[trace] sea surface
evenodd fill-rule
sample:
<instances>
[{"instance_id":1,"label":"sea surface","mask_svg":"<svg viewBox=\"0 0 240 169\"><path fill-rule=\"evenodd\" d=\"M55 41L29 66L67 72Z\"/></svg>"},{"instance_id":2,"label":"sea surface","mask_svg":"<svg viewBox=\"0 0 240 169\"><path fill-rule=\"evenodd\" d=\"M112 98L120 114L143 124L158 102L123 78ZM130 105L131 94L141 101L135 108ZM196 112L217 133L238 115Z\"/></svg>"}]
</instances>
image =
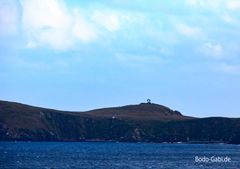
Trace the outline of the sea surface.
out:
<instances>
[{"instance_id":1,"label":"sea surface","mask_svg":"<svg viewBox=\"0 0 240 169\"><path fill-rule=\"evenodd\" d=\"M178 169L240 169L240 145L211 144L166 144L144 143L123 143L101 142L0 142L0 169L78 169L126 169Z\"/></svg>"}]
</instances>

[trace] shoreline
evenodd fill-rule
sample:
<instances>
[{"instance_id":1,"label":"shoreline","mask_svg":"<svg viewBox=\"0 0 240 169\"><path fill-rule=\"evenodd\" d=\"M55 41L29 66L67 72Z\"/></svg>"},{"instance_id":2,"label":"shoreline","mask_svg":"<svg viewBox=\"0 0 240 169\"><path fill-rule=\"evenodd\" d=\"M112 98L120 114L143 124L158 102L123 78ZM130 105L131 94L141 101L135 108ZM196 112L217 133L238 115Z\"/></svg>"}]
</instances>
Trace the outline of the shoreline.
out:
<instances>
[{"instance_id":1,"label":"shoreline","mask_svg":"<svg viewBox=\"0 0 240 169\"><path fill-rule=\"evenodd\" d=\"M202 142L198 141L192 142L147 142L141 141L143 142L125 141L101 140L86 140L82 141L66 140L53 140L49 141L43 140L45 141L37 140L0 140L0 143L8 142L17 143L62 143L60 142L65 143L119 143L136 144L163 144L181 145L235 145L240 146L240 144L229 143L219 142Z\"/></svg>"}]
</instances>

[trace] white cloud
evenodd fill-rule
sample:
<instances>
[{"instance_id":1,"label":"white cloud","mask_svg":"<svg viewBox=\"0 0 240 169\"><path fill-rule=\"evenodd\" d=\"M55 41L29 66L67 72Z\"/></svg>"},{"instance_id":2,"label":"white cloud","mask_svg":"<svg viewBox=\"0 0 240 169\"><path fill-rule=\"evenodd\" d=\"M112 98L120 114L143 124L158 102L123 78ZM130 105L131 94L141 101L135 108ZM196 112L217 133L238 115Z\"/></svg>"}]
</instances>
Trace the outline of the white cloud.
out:
<instances>
[{"instance_id":1,"label":"white cloud","mask_svg":"<svg viewBox=\"0 0 240 169\"><path fill-rule=\"evenodd\" d=\"M209 42L205 42L207 43L204 43L201 49L201 52L210 57L216 59L220 59L224 58L223 53L223 46L221 44L217 43L216 44Z\"/></svg>"},{"instance_id":2,"label":"white cloud","mask_svg":"<svg viewBox=\"0 0 240 169\"><path fill-rule=\"evenodd\" d=\"M71 21L70 22L70 17L68 14L67 10L64 5L61 1L55 0L22 0L23 12L23 25L24 29L28 30L37 29L50 28L63 29L67 27L65 26L68 26Z\"/></svg>"},{"instance_id":3,"label":"white cloud","mask_svg":"<svg viewBox=\"0 0 240 169\"><path fill-rule=\"evenodd\" d=\"M26 47L30 48L34 48L43 46L47 46L59 50L63 50L75 47L78 42L85 43L90 43L98 39L99 34L104 33L104 29L112 33L117 31L121 29L127 23L134 22L129 15L123 14L119 11L114 11L104 8L85 10L79 8L69 9L66 6L61 0L21 0L21 4L23 9L22 22L22 26L28 40Z\"/></svg>"},{"instance_id":4,"label":"white cloud","mask_svg":"<svg viewBox=\"0 0 240 169\"><path fill-rule=\"evenodd\" d=\"M70 47L71 45L67 31L72 21L70 16L67 11L67 10L62 2L57 0L23 0L21 1L23 9L22 23L23 29L26 33L28 37L29 43L28 41L27 47L35 47L43 45L49 45L55 49L64 49Z\"/></svg>"},{"instance_id":5,"label":"white cloud","mask_svg":"<svg viewBox=\"0 0 240 169\"><path fill-rule=\"evenodd\" d=\"M94 22L98 25L102 27L111 32L114 32L120 30L124 25L128 25L126 24L132 22L137 22L137 18L130 16L130 14L124 14L120 11L114 11L106 9L102 9L100 10L95 10L93 13L92 17L91 17Z\"/></svg>"},{"instance_id":6,"label":"white cloud","mask_svg":"<svg viewBox=\"0 0 240 169\"><path fill-rule=\"evenodd\" d=\"M228 0L227 3L227 8L231 10L240 10L240 1L238 0Z\"/></svg>"},{"instance_id":7,"label":"white cloud","mask_svg":"<svg viewBox=\"0 0 240 169\"><path fill-rule=\"evenodd\" d=\"M27 47L32 48L40 46L49 46L55 49L59 50L63 50L68 49L74 47L75 43L78 41L85 43L88 43L96 39L96 34L90 25L85 19L84 16L79 13L77 9L73 11L68 10L64 3L60 0L22 0L21 2L23 9L22 26L28 38Z\"/></svg>"},{"instance_id":8,"label":"white cloud","mask_svg":"<svg viewBox=\"0 0 240 169\"><path fill-rule=\"evenodd\" d=\"M178 24L177 27L176 26L178 32L183 35L189 37L199 37L203 34L202 33L201 29L197 27L193 27L186 24L180 23L182 24Z\"/></svg>"},{"instance_id":9,"label":"white cloud","mask_svg":"<svg viewBox=\"0 0 240 169\"><path fill-rule=\"evenodd\" d=\"M57 29L51 29L47 30L41 31L38 37L38 41L42 43L45 43L55 49L64 50L72 47L73 43L73 41L71 37L69 37L69 35L67 31L65 31Z\"/></svg>"},{"instance_id":10,"label":"white cloud","mask_svg":"<svg viewBox=\"0 0 240 169\"><path fill-rule=\"evenodd\" d=\"M18 8L15 0L9 0L7 1L0 1L0 35L8 35L15 34L17 32L18 28Z\"/></svg>"},{"instance_id":11,"label":"white cloud","mask_svg":"<svg viewBox=\"0 0 240 169\"><path fill-rule=\"evenodd\" d=\"M109 31L116 31L120 29L120 16L113 12L107 11L101 11L98 10L94 11L92 18L96 23L105 28Z\"/></svg>"},{"instance_id":12,"label":"white cloud","mask_svg":"<svg viewBox=\"0 0 240 169\"><path fill-rule=\"evenodd\" d=\"M90 24L86 21L84 17L81 16L79 11L77 10L75 10L74 13L75 18L75 22L73 28L73 34L76 38L85 43L91 42L92 40L96 39L97 35L96 36L96 31L94 31Z\"/></svg>"}]
</instances>

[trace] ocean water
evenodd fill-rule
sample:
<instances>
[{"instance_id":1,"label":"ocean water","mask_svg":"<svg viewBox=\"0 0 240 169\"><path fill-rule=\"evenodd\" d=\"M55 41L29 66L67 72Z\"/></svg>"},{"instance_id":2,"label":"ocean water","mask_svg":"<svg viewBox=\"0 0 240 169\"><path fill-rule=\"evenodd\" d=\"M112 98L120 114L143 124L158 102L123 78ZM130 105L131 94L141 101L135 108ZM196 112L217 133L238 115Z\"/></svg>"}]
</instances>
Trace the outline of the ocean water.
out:
<instances>
[{"instance_id":1,"label":"ocean water","mask_svg":"<svg viewBox=\"0 0 240 169\"><path fill-rule=\"evenodd\" d=\"M100 142L0 142L0 169L73 169L77 168L84 169L142 169L140 168L147 169L240 169L240 145L204 144L165 144L143 143L122 143Z\"/></svg>"}]
</instances>

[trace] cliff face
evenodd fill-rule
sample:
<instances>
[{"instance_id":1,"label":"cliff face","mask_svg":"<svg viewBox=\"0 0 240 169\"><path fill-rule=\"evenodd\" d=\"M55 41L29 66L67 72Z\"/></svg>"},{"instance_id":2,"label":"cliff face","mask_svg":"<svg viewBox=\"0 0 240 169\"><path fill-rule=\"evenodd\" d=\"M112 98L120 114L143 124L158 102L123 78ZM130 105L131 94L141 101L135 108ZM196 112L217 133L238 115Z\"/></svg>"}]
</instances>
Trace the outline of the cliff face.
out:
<instances>
[{"instance_id":1,"label":"cliff face","mask_svg":"<svg viewBox=\"0 0 240 169\"><path fill-rule=\"evenodd\" d=\"M113 108L101 109L85 112L67 112L41 108L10 102L0 101L0 140L19 140L42 141L104 141L149 142L178 142L201 143L211 143L218 142L240 144L240 119L222 118L196 118L183 116L180 112L172 110L164 106L153 104L148 104L144 103L137 105L133 105Z\"/></svg>"}]
</instances>

